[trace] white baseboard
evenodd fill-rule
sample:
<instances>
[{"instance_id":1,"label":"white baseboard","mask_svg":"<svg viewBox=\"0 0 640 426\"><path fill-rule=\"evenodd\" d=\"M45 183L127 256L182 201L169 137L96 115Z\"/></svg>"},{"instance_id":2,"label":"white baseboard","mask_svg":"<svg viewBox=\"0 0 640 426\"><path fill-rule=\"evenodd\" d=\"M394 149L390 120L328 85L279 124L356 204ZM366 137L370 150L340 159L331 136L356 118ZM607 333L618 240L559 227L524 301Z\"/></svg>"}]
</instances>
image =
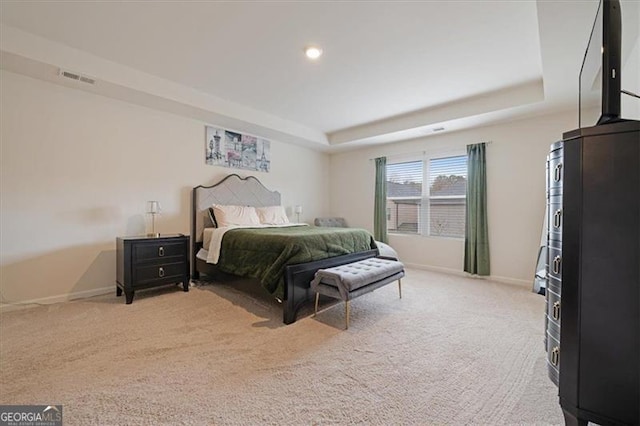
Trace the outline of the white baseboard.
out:
<instances>
[{"instance_id":1,"label":"white baseboard","mask_svg":"<svg viewBox=\"0 0 640 426\"><path fill-rule=\"evenodd\" d=\"M115 286L110 286L101 288L53 296L42 298L20 301L5 303L0 303L0 312L5 312L28 308L37 305L45 305L58 303L100 295L107 294L111 292L115 292Z\"/></svg>"},{"instance_id":2,"label":"white baseboard","mask_svg":"<svg viewBox=\"0 0 640 426\"><path fill-rule=\"evenodd\" d=\"M462 271L443 267L428 265L420 264L416 264L403 262L406 267L417 269L426 270L454 275L463 276L468 275Z\"/></svg>"},{"instance_id":3,"label":"white baseboard","mask_svg":"<svg viewBox=\"0 0 640 426\"><path fill-rule=\"evenodd\" d=\"M526 287L530 290L533 289L533 277L529 280L518 279L509 277L495 276L491 275L489 278L490 280L498 282Z\"/></svg>"},{"instance_id":4,"label":"white baseboard","mask_svg":"<svg viewBox=\"0 0 640 426\"><path fill-rule=\"evenodd\" d=\"M459 270L436 266L419 264L405 263L403 262L407 267L412 268L437 272L466 277L477 279L481 279L503 283L533 288L533 277L530 281L514 278L491 275L484 277L470 275L469 273Z\"/></svg>"},{"instance_id":5,"label":"white baseboard","mask_svg":"<svg viewBox=\"0 0 640 426\"><path fill-rule=\"evenodd\" d=\"M115 286L110 286L101 288L48 297L8 303L0 303L0 312L7 312L27 308L36 305L45 305L58 303L101 295L115 291ZM441 267L428 265L408 263L404 263L406 267L417 269L426 270L454 275L478 279L482 279L509 284L532 288L533 284L533 279L530 281L508 277L494 276L482 277L472 276L464 271Z\"/></svg>"}]
</instances>

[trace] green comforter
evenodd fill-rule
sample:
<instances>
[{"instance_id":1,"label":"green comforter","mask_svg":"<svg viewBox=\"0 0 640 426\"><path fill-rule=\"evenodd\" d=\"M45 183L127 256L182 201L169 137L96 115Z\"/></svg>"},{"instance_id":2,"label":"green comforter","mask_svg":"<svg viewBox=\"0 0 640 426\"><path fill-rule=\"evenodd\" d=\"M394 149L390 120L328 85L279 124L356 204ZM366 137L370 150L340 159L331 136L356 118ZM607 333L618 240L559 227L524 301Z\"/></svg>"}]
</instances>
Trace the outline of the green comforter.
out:
<instances>
[{"instance_id":1,"label":"green comforter","mask_svg":"<svg viewBox=\"0 0 640 426\"><path fill-rule=\"evenodd\" d=\"M307 226L298 226L294 227L249 229L233 229L226 232L223 236L218 266L223 272L245 277L257 278L265 289L276 297L283 299L284 293L284 273L286 265L304 263L352 253L375 249L376 245L373 236L365 230L354 228L334 228Z\"/></svg>"}]
</instances>

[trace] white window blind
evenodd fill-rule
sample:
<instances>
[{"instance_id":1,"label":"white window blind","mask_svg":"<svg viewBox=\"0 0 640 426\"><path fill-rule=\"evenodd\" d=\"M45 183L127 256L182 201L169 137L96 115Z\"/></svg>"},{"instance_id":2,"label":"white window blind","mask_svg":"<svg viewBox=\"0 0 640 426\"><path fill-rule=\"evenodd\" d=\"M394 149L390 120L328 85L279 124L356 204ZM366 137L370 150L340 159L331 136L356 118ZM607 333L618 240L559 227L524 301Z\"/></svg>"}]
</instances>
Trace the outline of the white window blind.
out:
<instances>
[{"instance_id":1,"label":"white window blind","mask_svg":"<svg viewBox=\"0 0 640 426\"><path fill-rule=\"evenodd\" d=\"M460 238L464 237L465 227L465 218L467 163L466 155L441 157L432 156L410 161L387 164L387 227L389 232Z\"/></svg>"},{"instance_id":2,"label":"white window blind","mask_svg":"<svg viewBox=\"0 0 640 426\"><path fill-rule=\"evenodd\" d=\"M423 160L391 164L387 164L387 208L390 214L387 215L387 230L390 232L410 233L415 234L420 233L421 215L421 209L423 197Z\"/></svg>"},{"instance_id":3,"label":"white window blind","mask_svg":"<svg viewBox=\"0 0 640 426\"><path fill-rule=\"evenodd\" d=\"M467 156L455 156L454 157L434 158L429 159L429 235L464 238L465 230L466 191L467 177Z\"/></svg>"}]
</instances>

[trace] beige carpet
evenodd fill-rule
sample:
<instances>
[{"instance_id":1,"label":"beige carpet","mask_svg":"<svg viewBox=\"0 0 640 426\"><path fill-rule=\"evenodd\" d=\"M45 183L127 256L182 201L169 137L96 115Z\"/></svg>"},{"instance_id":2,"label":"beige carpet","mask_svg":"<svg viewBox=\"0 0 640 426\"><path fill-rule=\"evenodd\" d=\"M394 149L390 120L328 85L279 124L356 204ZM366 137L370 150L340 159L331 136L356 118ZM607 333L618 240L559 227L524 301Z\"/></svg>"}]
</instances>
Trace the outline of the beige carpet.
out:
<instances>
[{"instance_id":1,"label":"beige carpet","mask_svg":"<svg viewBox=\"0 0 640 426\"><path fill-rule=\"evenodd\" d=\"M329 306L315 318L307 317L284 327L279 306L226 285L196 286L187 294L174 287L139 292L131 306L112 295L9 312L1 314L0 404L63 404L64 425L181 424L206 425L449 425L562 424L556 389L546 375L543 342L544 297L532 293L525 288L410 269L403 283L403 299L399 300L394 283L352 301L350 330L344 331L344 305Z\"/></svg>"}]
</instances>

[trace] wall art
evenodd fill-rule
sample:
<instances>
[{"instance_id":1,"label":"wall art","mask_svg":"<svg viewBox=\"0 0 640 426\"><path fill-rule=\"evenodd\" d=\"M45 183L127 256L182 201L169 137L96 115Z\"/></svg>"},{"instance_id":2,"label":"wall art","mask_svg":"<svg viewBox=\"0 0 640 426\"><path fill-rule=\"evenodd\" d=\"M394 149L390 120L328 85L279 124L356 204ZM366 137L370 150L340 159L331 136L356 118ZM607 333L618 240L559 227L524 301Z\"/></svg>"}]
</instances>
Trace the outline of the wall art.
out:
<instances>
[{"instance_id":1,"label":"wall art","mask_svg":"<svg viewBox=\"0 0 640 426\"><path fill-rule=\"evenodd\" d=\"M270 172L270 141L259 137L243 134L233 131L211 126L206 126L205 155L206 164L254 171Z\"/></svg>"}]
</instances>

